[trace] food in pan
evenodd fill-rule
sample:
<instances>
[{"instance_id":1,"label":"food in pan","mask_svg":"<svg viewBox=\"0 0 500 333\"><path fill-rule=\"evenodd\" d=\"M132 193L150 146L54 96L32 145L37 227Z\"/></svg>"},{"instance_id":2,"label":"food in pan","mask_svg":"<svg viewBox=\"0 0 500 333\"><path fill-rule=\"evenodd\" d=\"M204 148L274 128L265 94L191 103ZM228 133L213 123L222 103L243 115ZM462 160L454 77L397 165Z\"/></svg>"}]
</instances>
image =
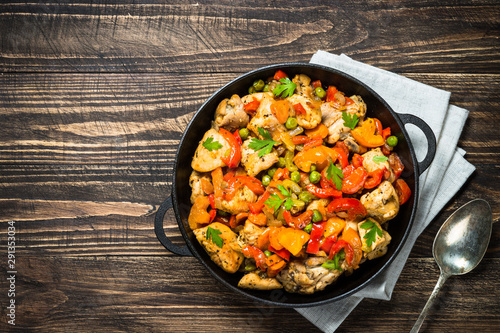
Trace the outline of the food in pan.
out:
<instances>
[{"instance_id":1,"label":"food in pan","mask_svg":"<svg viewBox=\"0 0 500 333\"><path fill-rule=\"evenodd\" d=\"M397 144L397 138L378 119L367 117L367 106L359 95L347 96L333 86L327 86L303 74L296 75L291 79L279 69L273 77L255 81L245 96L229 96L218 104L211 127L204 135L193 156L190 180L192 206L188 217L189 225L198 241L213 261L226 272L242 275L238 287L263 290L283 288L288 292L310 294L320 291L338 279L342 274L349 275L364 262L384 255L391 240L387 226L411 195L409 187L400 176L405 167L393 149Z\"/></svg>"}]
</instances>

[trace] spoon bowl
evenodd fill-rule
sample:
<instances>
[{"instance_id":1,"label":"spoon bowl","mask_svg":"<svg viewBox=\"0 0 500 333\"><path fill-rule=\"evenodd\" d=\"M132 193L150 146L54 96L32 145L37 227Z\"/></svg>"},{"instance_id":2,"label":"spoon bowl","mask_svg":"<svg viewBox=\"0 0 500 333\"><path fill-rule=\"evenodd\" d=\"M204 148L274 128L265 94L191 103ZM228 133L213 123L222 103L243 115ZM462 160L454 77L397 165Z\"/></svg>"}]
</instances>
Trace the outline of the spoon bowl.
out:
<instances>
[{"instance_id":1,"label":"spoon bowl","mask_svg":"<svg viewBox=\"0 0 500 333\"><path fill-rule=\"evenodd\" d=\"M479 199L475 199L462 206L449 217L443 224L436 235L433 245L433 255L440 269L440 277L430 297L410 333L414 333L418 332L431 306L445 281L452 275L460 275L468 273L477 266L484 256L486 252L490 239L492 231L492 213L490 205L485 200Z\"/></svg>"}]
</instances>

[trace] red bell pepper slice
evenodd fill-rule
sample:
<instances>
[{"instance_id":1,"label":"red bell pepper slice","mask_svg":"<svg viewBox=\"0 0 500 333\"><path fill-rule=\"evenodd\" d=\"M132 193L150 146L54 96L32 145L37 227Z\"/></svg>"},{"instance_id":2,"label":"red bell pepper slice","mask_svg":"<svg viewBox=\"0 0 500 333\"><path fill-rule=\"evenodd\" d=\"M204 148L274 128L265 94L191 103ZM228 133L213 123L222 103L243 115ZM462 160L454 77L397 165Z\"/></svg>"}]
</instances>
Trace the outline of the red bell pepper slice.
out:
<instances>
[{"instance_id":1,"label":"red bell pepper slice","mask_svg":"<svg viewBox=\"0 0 500 333\"><path fill-rule=\"evenodd\" d=\"M391 137L391 129L392 128L388 127L384 129L383 128L382 135L382 136L384 139L385 141L390 135Z\"/></svg>"},{"instance_id":2,"label":"red bell pepper slice","mask_svg":"<svg viewBox=\"0 0 500 333\"><path fill-rule=\"evenodd\" d=\"M357 168L359 167L363 167L363 157L360 155L356 153L354 153L352 159L352 165Z\"/></svg>"},{"instance_id":3,"label":"red bell pepper slice","mask_svg":"<svg viewBox=\"0 0 500 333\"><path fill-rule=\"evenodd\" d=\"M291 253L286 249L285 248L278 250L274 248L270 245L269 244L268 250L276 254L282 258L287 261L289 261Z\"/></svg>"},{"instance_id":4,"label":"red bell pepper slice","mask_svg":"<svg viewBox=\"0 0 500 333\"><path fill-rule=\"evenodd\" d=\"M360 190L363 186L367 177L367 173L365 169L362 167L357 167L348 177L344 176L344 178L342 184L342 192L348 194L353 194Z\"/></svg>"},{"instance_id":5,"label":"red bell pepper slice","mask_svg":"<svg viewBox=\"0 0 500 333\"><path fill-rule=\"evenodd\" d=\"M322 87L322 84L320 80L315 80L317 81L313 81L312 84L314 88L321 87Z\"/></svg>"},{"instance_id":6,"label":"red bell pepper slice","mask_svg":"<svg viewBox=\"0 0 500 333\"><path fill-rule=\"evenodd\" d=\"M270 193L267 191L265 191L263 195L254 203L249 203L249 208L251 213L254 214L260 214L264 206L264 202L270 197Z\"/></svg>"},{"instance_id":7,"label":"red bell pepper slice","mask_svg":"<svg viewBox=\"0 0 500 333\"><path fill-rule=\"evenodd\" d=\"M208 197L210 206L211 207L211 211L209 213L210 218L210 222L213 222L217 214L217 211L215 205L215 198L214 194L210 194Z\"/></svg>"},{"instance_id":8,"label":"red bell pepper slice","mask_svg":"<svg viewBox=\"0 0 500 333\"><path fill-rule=\"evenodd\" d=\"M230 168L234 168L238 166L241 159L241 148L239 144L233 134L232 134L228 131L220 127L219 132L229 144L231 148L231 150L229 156L225 156L221 157L221 160Z\"/></svg>"},{"instance_id":9,"label":"red bell pepper slice","mask_svg":"<svg viewBox=\"0 0 500 333\"><path fill-rule=\"evenodd\" d=\"M254 97L253 96L253 100L243 106L246 113L253 114L255 113L260 105L261 102Z\"/></svg>"},{"instance_id":10,"label":"red bell pepper slice","mask_svg":"<svg viewBox=\"0 0 500 333\"><path fill-rule=\"evenodd\" d=\"M366 209L358 199L352 198L337 198L332 201L327 207L328 212L332 213L332 212L336 213L343 212L348 215L348 220L352 221L359 217L364 218L367 214Z\"/></svg>"},{"instance_id":11,"label":"red bell pepper slice","mask_svg":"<svg viewBox=\"0 0 500 333\"><path fill-rule=\"evenodd\" d=\"M355 103L354 100L353 100L350 98L346 96L345 97L345 106L347 106Z\"/></svg>"},{"instance_id":12,"label":"red bell pepper slice","mask_svg":"<svg viewBox=\"0 0 500 333\"><path fill-rule=\"evenodd\" d=\"M311 222L313 214L313 210L307 210L298 216L295 217L291 215L290 211L285 210L283 213L283 218L284 216L285 220L289 226L295 229L302 229Z\"/></svg>"},{"instance_id":13,"label":"red bell pepper slice","mask_svg":"<svg viewBox=\"0 0 500 333\"><path fill-rule=\"evenodd\" d=\"M281 79L286 78L289 76L286 73L281 70L277 70L279 71L276 71L274 75L274 79L279 81Z\"/></svg>"},{"instance_id":14,"label":"red bell pepper slice","mask_svg":"<svg viewBox=\"0 0 500 333\"><path fill-rule=\"evenodd\" d=\"M306 114L306 112L302 104L300 103L296 103L298 104L294 104L293 107L295 110L297 114Z\"/></svg>"},{"instance_id":15,"label":"red bell pepper slice","mask_svg":"<svg viewBox=\"0 0 500 333\"><path fill-rule=\"evenodd\" d=\"M352 164L350 164L342 170L343 175L343 179L347 178L348 177L355 171L357 167L356 167Z\"/></svg>"},{"instance_id":16,"label":"red bell pepper slice","mask_svg":"<svg viewBox=\"0 0 500 333\"><path fill-rule=\"evenodd\" d=\"M364 186L365 189L371 189L379 185L384 175L386 168L384 167L385 168L380 168L368 173Z\"/></svg>"},{"instance_id":17,"label":"red bell pepper slice","mask_svg":"<svg viewBox=\"0 0 500 333\"><path fill-rule=\"evenodd\" d=\"M233 135L240 146L243 144L241 143L243 143L241 138L239 134L239 130L237 128L233 134Z\"/></svg>"},{"instance_id":18,"label":"red bell pepper slice","mask_svg":"<svg viewBox=\"0 0 500 333\"><path fill-rule=\"evenodd\" d=\"M312 229L310 235L310 239L309 239L307 247L306 252L311 254L315 254L319 251L320 245L320 241L323 234L326 223L327 222L323 222L319 223L313 223Z\"/></svg>"},{"instance_id":19,"label":"red bell pepper slice","mask_svg":"<svg viewBox=\"0 0 500 333\"><path fill-rule=\"evenodd\" d=\"M321 188L316 186L312 184L307 184L306 189L311 193L317 197L322 198L336 197L337 198L342 196L342 192L333 187L329 188Z\"/></svg>"},{"instance_id":20,"label":"red bell pepper slice","mask_svg":"<svg viewBox=\"0 0 500 333\"><path fill-rule=\"evenodd\" d=\"M264 272L267 268L266 260L267 258L263 251L256 247L251 245L248 245L244 247L242 251L244 256L248 258L252 258L256 261L256 266Z\"/></svg>"},{"instance_id":21,"label":"red bell pepper slice","mask_svg":"<svg viewBox=\"0 0 500 333\"><path fill-rule=\"evenodd\" d=\"M399 177L404 169L404 166L399 157L395 152L393 152L389 155L388 160L389 164L395 176L395 179L399 178Z\"/></svg>"},{"instance_id":22,"label":"red bell pepper slice","mask_svg":"<svg viewBox=\"0 0 500 333\"><path fill-rule=\"evenodd\" d=\"M349 155L349 150L346 144L342 141L337 141L334 147L337 148L343 149L342 150L346 153L344 154Z\"/></svg>"},{"instance_id":23,"label":"red bell pepper slice","mask_svg":"<svg viewBox=\"0 0 500 333\"><path fill-rule=\"evenodd\" d=\"M337 235L331 235L323 240L320 246L320 249L326 253L329 254L330 250L333 245L337 240Z\"/></svg>"},{"instance_id":24,"label":"red bell pepper slice","mask_svg":"<svg viewBox=\"0 0 500 333\"><path fill-rule=\"evenodd\" d=\"M403 203L407 202L411 195L411 190L406 182L402 179L397 179L394 183L394 187L398 196L399 202L400 205L405 204Z\"/></svg>"},{"instance_id":25,"label":"red bell pepper slice","mask_svg":"<svg viewBox=\"0 0 500 333\"><path fill-rule=\"evenodd\" d=\"M234 196L239 189L243 186L247 187L253 192L257 195L261 195L265 192L265 188L259 180L254 177L248 176L236 176L227 180L227 186L225 190L225 196L226 200L230 201Z\"/></svg>"},{"instance_id":26,"label":"red bell pepper slice","mask_svg":"<svg viewBox=\"0 0 500 333\"><path fill-rule=\"evenodd\" d=\"M326 101L329 102L335 101L335 95L337 92L338 91L336 87L332 86L330 86L327 88L326 95Z\"/></svg>"},{"instance_id":27,"label":"red bell pepper slice","mask_svg":"<svg viewBox=\"0 0 500 333\"><path fill-rule=\"evenodd\" d=\"M304 144L303 149L302 151L306 151L310 149L315 147L320 146L323 144L323 139L321 138L315 138L317 139L313 139Z\"/></svg>"},{"instance_id":28,"label":"red bell pepper slice","mask_svg":"<svg viewBox=\"0 0 500 333\"><path fill-rule=\"evenodd\" d=\"M345 253L345 259L348 265L351 265L354 253L352 246L350 244L343 240L338 240L332 247L329 254L329 259L333 259L333 256L337 253L343 248Z\"/></svg>"},{"instance_id":29,"label":"red bell pepper slice","mask_svg":"<svg viewBox=\"0 0 500 333\"><path fill-rule=\"evenodd\" d=\"M304 144L312 140L311 139L311 138L305 135L297 135L292 138L292 143L295 145Z\"/></svg>"},{"instance_id":30,"label":"red bell pepper slice","mask_svg":"<svg viewBox=\"0 0 500 333\"><path fill-rule=\"evenodd\" d=\"M380 120L376 118L373 118L373 119L375 123L376 129L375 134L378 135L382 135L383 129L383 128L382 124Z\"/></svg>"},{"instance_id":31,"label":"red bell pepper slice","mask_svg":"<svg viewBox=\"0 0 500 333\"><path fill-rule=\"evenodd\" d=\"M332 150L336 151L338 154L337 158L341 165L342 169L346 167L349 163L348 158L348 156L342 148L332 148Z\"/></svg>"},{"instance_id":32,"label":"red bell pepper slice","mask_svg":"<svg viewBox=\"0 0 500 333\"><path fill-rule=\"evenodd\" d=\"M213 221L215 218L217 214L217 210L215 209L211 209L213 210L210 210L209 214L210 218L210 222L214 222Z\"/></svg>"}]
</instances>

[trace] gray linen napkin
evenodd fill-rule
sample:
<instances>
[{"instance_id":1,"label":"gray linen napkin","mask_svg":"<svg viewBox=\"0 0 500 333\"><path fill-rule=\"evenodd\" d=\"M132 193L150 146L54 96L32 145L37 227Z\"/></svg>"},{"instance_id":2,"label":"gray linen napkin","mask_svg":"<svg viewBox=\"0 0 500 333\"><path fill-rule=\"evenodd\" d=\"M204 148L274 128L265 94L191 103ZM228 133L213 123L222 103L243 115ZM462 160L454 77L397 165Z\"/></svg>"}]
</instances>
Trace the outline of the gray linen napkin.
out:
<instances>
[{"instance_id":1,"label":"gray linen napkin","mask_svg":"<svg viewBox=\"0 0 500 333\"><path fill-rule=\"evenodd\" d=\"M468 115L468 111L449 104L450 93L380 69L355 61L344 55L335 55L319 50L312 58L310 62L338 69L364 82L380 95L398 113L411 113L423 119L433 130L437 139L437 150L433 163L420 177L420 191L418 208L413 226L406 244L391 265L366 287L348 298L326 305L310 308L297 308L296 310L324 332L334 332L351 312L365 297L386 300L390 299L395 285L417 238L462 186L476 168L463 158L465 151L457 147L457 143ZM427 142L424 135L414 125L408 125L406 128L418 159L421 160L425 155L427 148Z\"/></svg>"}]
</instances>

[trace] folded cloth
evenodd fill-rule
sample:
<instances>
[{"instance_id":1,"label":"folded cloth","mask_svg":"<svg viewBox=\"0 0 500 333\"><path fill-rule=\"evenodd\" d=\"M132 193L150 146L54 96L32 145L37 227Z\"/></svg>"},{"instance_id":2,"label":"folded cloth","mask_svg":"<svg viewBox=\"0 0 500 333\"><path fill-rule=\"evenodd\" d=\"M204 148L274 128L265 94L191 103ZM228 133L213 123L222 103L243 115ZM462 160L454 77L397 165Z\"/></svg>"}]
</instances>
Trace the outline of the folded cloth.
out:
<instances>
[{"instance_id":1,"label":"folded cloth","mask_svg":"<svg viewBox=\"0 0 500 333\"><path fill-rule=\"evenodd\" d=\"M409 113L420 117L432 128L437 140L437 148L435 158L429 167L420 177L418 209L407 241L391 265L368 285L357 293L337 302L310 308L297 308L296 310L324 332L334 332L351 312L365 297L386 300L390 299L395 285L417 238L462 186L476 168L464 159L465 151L457 147L457 143L468 115L468 111L449 104L450 93L415 81L381 69L355 61L345 55L335 55L319 50L309 62L334 68L346 73L362 81L381 96L397 113ZM419 161L423 158L427 150L427 140L417 127L408 125L406 129Z\"/></svg>"}]
</instances>

